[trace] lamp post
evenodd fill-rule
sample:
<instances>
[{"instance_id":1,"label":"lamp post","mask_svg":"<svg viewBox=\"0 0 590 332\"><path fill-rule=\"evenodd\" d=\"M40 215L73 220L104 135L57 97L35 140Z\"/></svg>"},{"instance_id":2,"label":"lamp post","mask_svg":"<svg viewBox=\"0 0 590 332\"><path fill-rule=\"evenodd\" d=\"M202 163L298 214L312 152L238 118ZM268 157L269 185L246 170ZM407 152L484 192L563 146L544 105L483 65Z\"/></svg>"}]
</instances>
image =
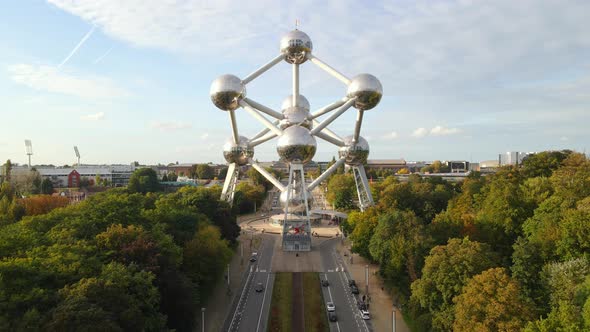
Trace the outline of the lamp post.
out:
<instances>
[{"instance_id":1,"label":"lamp post","mask_svg":"<svg viewBox=\"0 0 590 332\"><path fill-rule=\"evenodd\" d=\"M229 289L230 286L230 264L227 264L227 283Z\"/></svg>"},{"instance_id":2,"label":"lamp post","mask_svg":"<svg viewBox=\"0 0 590 332\"><path fill-rule=\"evenodd\" d=\"M396 332L396 312L395 308L392 308L392 332Z\"/></svg>"},{"instance_id":3,"label":"lamp post","mask_svg":"<svg viewBox=\"0 0 590 332\"><path fill-rule=\"evenodd\" d=\"M201 310L202 315L201 319L202 323L202 332L205 332L205 312L206 308L202 307Z\"/></svg>"},{"instance_id":4,"label":"lamp post","mask_svg":"<svg viewBox=\"0 0 590 332\"><path fill-rule=\"evenodd\" d=\"M369 275L369 269L368 265L365 265L365 273L366 289L366 293L369 294L369 285L368 281Z\"/></svg>"}]
</instances>

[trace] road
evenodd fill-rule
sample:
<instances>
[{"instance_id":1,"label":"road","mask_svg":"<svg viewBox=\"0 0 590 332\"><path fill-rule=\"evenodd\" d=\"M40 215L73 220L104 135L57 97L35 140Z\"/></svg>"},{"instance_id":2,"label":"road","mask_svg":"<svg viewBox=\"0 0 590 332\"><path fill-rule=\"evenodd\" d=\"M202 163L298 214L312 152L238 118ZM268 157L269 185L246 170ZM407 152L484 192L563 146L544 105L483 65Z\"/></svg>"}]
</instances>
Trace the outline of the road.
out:
<instances>
[{"instance_id":1,"label":"road","mask_svg":"<svg viewBox=\"0 0 590 332\"><path fill-rule=\"evenodd\" d=\"M274 283L274 275L271 270L271 264L274 247L275 237L271 235L262 235L262 240L258 254L257 262L251 263L251 272L245 275L241 292L237 297L230 314L223 329L225 331L244 331L253 332L266 331L266 328L270 306L272 291ZM255 291L255 286L261 282L265 289L259 293Z\"/></svg>"},{"instance_id":2,"label":"road","mask_svg":"<svg viewBox=\"0 0 590 332\"><path fill-rule=\"evenodd\" d=\"M320 279L328 279L329 283L329 287L322 287L323 294L326 301L330 301L334 303L336 307L336 313L338 318L338 322L330 322L330 330L338 332L355 332L360 331L367 332L372 331L370 320L366 321L361 318L357 305L357 295L351 294L348 282L350 275L345 269L345 264L341 261L341 257L337 255L335 247L341 239L332 239L324 242L320 245L320 253L322 260L323 273L320 273ZM358 280L356 284L360 287Z\"/></svg>"}]
</instances>

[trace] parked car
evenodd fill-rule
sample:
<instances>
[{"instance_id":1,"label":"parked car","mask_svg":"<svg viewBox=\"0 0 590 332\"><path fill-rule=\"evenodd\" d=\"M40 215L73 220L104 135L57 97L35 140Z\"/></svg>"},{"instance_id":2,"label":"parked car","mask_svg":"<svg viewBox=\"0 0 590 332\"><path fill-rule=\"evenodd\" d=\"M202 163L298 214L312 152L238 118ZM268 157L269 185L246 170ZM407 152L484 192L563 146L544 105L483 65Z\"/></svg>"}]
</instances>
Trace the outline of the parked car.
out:
<instances>
[{"instance_id":1,"label":"parked car","mask_svg":"<svg viewBox=\"0 0 590 332\"><path fill-rule=\"evenodd\" d=\"M355 286L356 286L356 284L355 280L351 279L349 281L349 285L350 287Z\"/></svg>"},{"instance_id":2,"label":"parked car","mask_svg":"<svg viewBox=\"0 0 590 332\"><path fill-rule=\"evenodd\" d=\"M327 302L326 307L327 307L327 311L330 312L334 312L335 310L335 306L333 302Z\"/></svg>"},{"instance_id":3,"label":"parked car","mask_svg":"<svg viewBox=\"0 0 590 332\"><path fill-rule=\"evenodd\" d=\"M250 262L255 262L257 259L257 252L253 252L250 259Z\"/></svg>"},{"instance_id":4,"label":"parked car","mask_svg":"<svg viewBox=\"0 0 590 332\"><path fill-rule=\"evenodd\" d=\"M255 287L255 291L258 292L262 292L264 289L264 287L262 283L260 281Z\"/></svg>"},{"instance_id":5,"label":"parked car","mask_svg":"<svg viewBox=\"0 0 590 332\"><path fill-rule=\"evenodd\" d=\"M353 285L352 287L351 285L351 293L354 294L359 294L359 291L357 287L355 286L357 285Z\"/></svg>"},{"instance_id":6,"label":"parked car","mask_svg":"<svg viewBox=\"0 0 590 332\"><path fill-rule=\"evenodd\" d=\"M337 320L337 316L335 312L328 312L328 316L330 321L332 322L336 322Z\"/></svg>"},{"instance_id":7,"label":"parked car","mask_svg":"<svg viewBox=\"0 0 590 332\"><path fill-rule=\"evenodd\" d=\"M321 281L321 285L325 287L328 287L330 284L328 280L326 279L322 279Z\"/></svg>"},{"instance_id":8,"label":"parked car","mask_svg":"<svg viewBox=\"0 0 590 332\"><path fill-rule=\"evenodd\" d=\"M371 319L370 318L370 315L368 310L360 310L361 315L362 319L367 320Z\"/></svg>"}]
</instances>

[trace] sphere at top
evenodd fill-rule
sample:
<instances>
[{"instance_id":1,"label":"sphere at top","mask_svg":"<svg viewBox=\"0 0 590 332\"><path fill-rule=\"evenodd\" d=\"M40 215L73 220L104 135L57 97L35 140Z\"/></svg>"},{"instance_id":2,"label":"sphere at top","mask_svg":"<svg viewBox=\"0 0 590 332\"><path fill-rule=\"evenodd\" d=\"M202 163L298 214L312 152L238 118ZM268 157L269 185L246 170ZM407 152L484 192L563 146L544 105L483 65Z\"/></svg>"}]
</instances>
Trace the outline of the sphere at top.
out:
<instances>
[{"instance_id":1,"label":"sphere at top","mask_svg":"<svg viewBox=\"0 0 590 332\"><path fill-rule=\"evenodd\" d=\"M289 198L287 201L288 189L280 193L279 199L282 207L285 209L288 207L288 213L294 213L305 212L306 210L304 202L305 202L305 198L302 192L297 192L293 189L291 189L291 193ZM307 199L308 205L307 209L310 210L312 205L313 197L310 191L307 191Z\"/></svg>"},{"instance_id":2,"label":"sphere at top","mask_svg":"<svg viewBox=\"0 0 590 332\"><path fill-rule=\"evenodd\" d=\"M222 110L227 111L236 110L239 106L239 101L246 96L246 88L241 79L231 74L227 74L218 77L212 82L210 90L210 97L215 106Z\"/></svg>"},{"instance_id":3,"label":"sphere at top","mask_svg":"<svg viewBox=\"0 0 590 332\"><path fill-rule=\"evenodd\" d=\"M311 130L312 125L312 121L310 119L310 114L309 110L310 106L308 100L302 95L298 95L297 102L297 106L293 108L293 96L291 95L286 97L282 103L281 109L284 117L279 123L279 128L284 129L294 125L298 125Z\"/></svg>"},{"instance_id":4,"label":"sphere at top","mask_svg":"<svg viewBox=\"0 0 590 332\"><path fill-rule=\"evenodd\" d=\"M249 140L243 136L239 136L237 145L234 141L233 136L227 139L223 147L223 153L225 160L229 163L235 163L241 166L248 164L249 160L254 156L254 148L249 145Z\"/></svg>"},{"instance_id":5,"label":"sphere at top","mask_svg":"<svg viewBox=\"0 0 590 332\"><path fill-rule=\"evenodd\" d=\"M347 93L347 97L350 98L356 97L357 98L354 104L354 107L360 110L368 110L374 108L381 100L383 93L383 88L380 82L375 76L368 74L361 74L354 77L348 86Z\"/></svg>"},{"instance_id":6,"label":"sphere at top","mask_svg":"<svg viewBox=\"0 0 590 332\"><path fill-rule=\"evenodd\" d=\"M353 135L350 135L343 138L345 145L339 149L338 153L340 158L345 158L345 163L348 165L358 165L366 162L369 154L369 144L363 137L359 136L357 144L353 144Z\"/></svg>"},{"instance_id":7,"label":"sphere at top","mask_svg":"<svg viewBox=\"0 0 590 332\"><path fill-rule=\"evenodd\" d=\"M298 125L294 125L285 129L277 142L277 151L281 159L282 159L290 163L300 163L304 164L310 161L316 153L317 145L315 138L311 135L309 130Z\"/></svg>"},{"instance_id":8,"label":"sphere at top","mask_svg":"<svg viewBox=\"0 0 590 332\"><path fill-rule=\"evenodd\" d=\"M298 30L293 30L284 35L281 39L280 44L280 49L281 53L285 54L285 61L292 64L300 64L304 63L307 59L307 54L310 54L312 52L313 46L312 42L309 36L303 32Z\"/></svg>"}]
</instances>

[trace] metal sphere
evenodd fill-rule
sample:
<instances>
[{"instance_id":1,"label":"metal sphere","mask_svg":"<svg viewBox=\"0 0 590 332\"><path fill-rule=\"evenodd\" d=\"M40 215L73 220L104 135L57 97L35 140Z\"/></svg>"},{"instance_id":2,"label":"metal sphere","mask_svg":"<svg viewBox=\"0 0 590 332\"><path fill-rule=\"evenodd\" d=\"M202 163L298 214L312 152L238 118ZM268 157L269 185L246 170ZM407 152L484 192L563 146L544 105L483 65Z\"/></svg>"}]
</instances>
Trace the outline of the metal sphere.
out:
<instances>
[{"instance_id":1,"label":"metal sphere","mask_svg":"<svg viewBox=\"0 0 590 332\"><path fill-rule=\"evenodd\" d=\"M339 149L338 153L340 158L346 158L344 162L348 165L358 165L366 162L369 154L369 144L363 137L359 136L358 141L355 145L353 142L353 135L351 135L343 138L345 145Z\"/></svg>"},{"instance_id":2,"label":"metal sphere","mask_svg":"<svg viewBox=\"0 0 590 332\"><path fill-rule=\"evenodd\" d=\"M229 163L235 163L241 166L248 164L249 160L254 156L254 148L249 145L249 140L243 136L239 136L237 145L234 141L232 136L226 142L223 147L223 153L225 160Z\"/></svg>"},{"instance_id":3,"label":"metal sphere","mask_svg":"<svg viewBox=\"0 0 590 332\"><path fill-rule=\"evenodd\" d=\"M295 125L299 125L310 130L312 126L312 122L310 119L310 113L309 111L310 105L307 99L303 95L298 95L297 103L297 107L293 107L293 99L292 95L291 95L284 99L281 107L284 119L279 122L279 127L282 129Z\"/></svg>"},{"instance_id":4,"label":"metal sphere","mask_svg":"<svg viewBox=\"0 0 590 332\"><path fill-rule=\"evenodd\" d=\"M279 199L281 205L285 210L288 205L288 213L294 213L305 212L306 210L304 202L304 197L302 193L298 192L291 188L291 194L288 201L287 198L288 190L281 192ZM312 203L313 197L310 191L307 191L308 206L308 210L311 210Z\"/></svg>"},{"instance_id":5,"label":"metal sphere","mask_svg":"<svg viewBox=\"0 0 590 332\"><path fill-rule=\"evenodd\" d=\"M246 88L241 79L231 74L227 74L219 77L212 82L210 90L210 97L215 106L222 110L227 111L236 110L239 106L239 101L246 96Z\"/></svg>"},{"instance_id":6,"label":"metal sphere","mask_svg":"<svg viewBox=\"0 0 590 332\"><path fill-rule=\"evenodd\" d=\"M347 97L350 98L356 97L357 98L355 102L354 107L360 110L368 110L374 108L381 100L383 93L383 89L381 84L375 76L368 74L361 74L354 77L348 86L347 93Z\"/></svg>"},{"instance_id":7,"label":"metal sphere","mask_svg":"<svg viewBox=\"0 0 590 332\"><path fill-rule=\"evenodd\" d=\"M292 163L301 163L305 164L311 160L315 154L317 147L315 138L311 135L309 130L300 126L295 125L285 129L279 138L277 144L277 151L280 157L287 162Z\"/></svg>"},{"instance_id":8,"label":"metal sphere","mask_svg":"<svg viewBox=\"0 0 590 332\"><path fill-rule=\"evenodd\" d=\"M280 52L286 55L285 59L288 63L295 64L300 64L304 63L307 59L307 54L310 54L312 52L313 46L312 42L309 36L303 32L298 30L294 30L289 32L282 37L280 41Z\"/></svg>"}]
</instances>

